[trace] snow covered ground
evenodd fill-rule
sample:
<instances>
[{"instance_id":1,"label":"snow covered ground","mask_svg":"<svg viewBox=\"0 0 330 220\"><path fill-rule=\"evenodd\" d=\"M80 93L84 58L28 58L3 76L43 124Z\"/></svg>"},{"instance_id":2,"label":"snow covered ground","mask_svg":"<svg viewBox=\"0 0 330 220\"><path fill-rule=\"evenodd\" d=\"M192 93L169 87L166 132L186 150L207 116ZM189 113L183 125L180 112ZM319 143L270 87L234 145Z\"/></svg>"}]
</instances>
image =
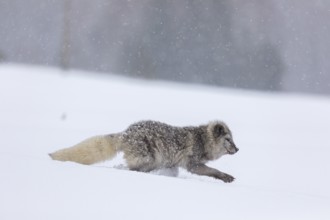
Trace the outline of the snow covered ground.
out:
<instances>
[{"instance_id":1,"label":"snow covered ground","mask_svg":"<svg viewBox=\"0 0 330 220\"><path fill-rule=\"evenodd\" d=\"M99 74L92 74L76 71L64 72L60 70L40 67L8 65L0 65L0 219L6 220L13 219L62 219L91 219L95 220L110 219L208 219L330 219L330 98L295 95L262 93L160 82L149 82ZM241 150L233 156L226 156L208 165L237 177L233 183L227 184L211 178L197 176L181 170L178 178L161 175L157 173L146 174L115 168L124 162L120 156L113 161L90 166L52 161L47 154L61 148L70 146L90 136L124 130L131 123L144 119L153 119L180 126L187 125L197 125L216 119L224 120L232 129L236 144Z\"/></svg>"}]
</instances>

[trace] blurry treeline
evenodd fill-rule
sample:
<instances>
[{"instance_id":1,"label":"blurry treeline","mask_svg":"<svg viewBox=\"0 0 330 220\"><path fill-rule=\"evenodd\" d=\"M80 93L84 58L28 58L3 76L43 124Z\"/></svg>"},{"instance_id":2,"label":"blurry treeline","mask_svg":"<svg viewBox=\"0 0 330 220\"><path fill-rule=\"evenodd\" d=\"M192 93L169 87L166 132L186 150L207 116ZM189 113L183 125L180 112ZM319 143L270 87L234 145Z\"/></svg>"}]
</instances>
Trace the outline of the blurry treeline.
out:
<instances>
[{"instance_id":1,"label":"blurry treeline","mask_svg":"<svg viewBox=\"0 0 330 220\"><path fill-rule=\"evenodd\" d=\"M311 1L307 0L294 0L290 1L280 0L167 0L53 0L0 0L0 62L18 62L56 66L122 74L137 77L209 84L231 87L257 89L323 93L330 94L330 12L330 1L326 0Z\"/></svg>"}]
</instances>

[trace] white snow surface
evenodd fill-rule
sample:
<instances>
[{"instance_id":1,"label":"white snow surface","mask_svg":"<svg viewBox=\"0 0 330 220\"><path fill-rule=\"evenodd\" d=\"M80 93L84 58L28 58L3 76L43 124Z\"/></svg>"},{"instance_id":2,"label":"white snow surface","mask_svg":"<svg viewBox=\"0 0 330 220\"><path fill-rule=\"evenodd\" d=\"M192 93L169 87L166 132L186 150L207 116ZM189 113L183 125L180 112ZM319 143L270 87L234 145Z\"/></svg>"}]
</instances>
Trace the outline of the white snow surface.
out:
<instances>
[{"instance_id":1,"label":"white snow surface","mask_svg":"<svg viewBox=\"0 0 330 220\"><path fill-rule=\"evenodd\" d=\"M198 219L330 219L330 98L323 97L252 92L194 85L136 80L102 74L94 74L78 71L64 71L50 68L4 64L0 68L0 219L5 220L15 219L52 220L77 219L81 220L124 219L187 219L191 220ZM88 166L67 162L52 161L47 154L72 145L94 135L112 133L124 130L130 123L146 119L157 120L177 126L198 125L217 119L225 121L232 130L236 144L241 150L235 155L228 155L207 164L232 175L237 179L232 183L226 183L212 178L193 175L180 168L179 177L162 176L159 172L141 173L118 168L125 163L120 155L114 161Z\"/></svg>"}]
</instances>

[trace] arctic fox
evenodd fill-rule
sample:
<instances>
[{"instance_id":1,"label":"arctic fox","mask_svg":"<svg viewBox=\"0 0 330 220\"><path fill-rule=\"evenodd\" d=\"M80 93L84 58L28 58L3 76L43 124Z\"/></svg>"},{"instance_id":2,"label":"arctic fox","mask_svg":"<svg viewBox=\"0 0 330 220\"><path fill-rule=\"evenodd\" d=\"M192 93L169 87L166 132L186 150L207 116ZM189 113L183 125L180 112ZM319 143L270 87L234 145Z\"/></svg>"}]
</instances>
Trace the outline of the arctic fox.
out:
<instances>
[{"instance_id":1,"label":"arctic fox","mask_svg":"<svg viewBox=\"0 0 330 220\"><path fill-rule=\"evenodd\" d=\"M195 174L208 176L223 180L225 182L232 182L235 178L216 169L204 165L209 161L215 160L226 154L235 154L238 150L233 141L232 134L229 128L224 122L218 121L214 121L207 124L195 127L176 127L168 125L164 123L153 121L142 121L130 125L125 131L113 134L96 136L88 139L69 148L62 149L53 153L49 154L52 159L62 161L71 161L87 165L111 159L115 156L117 152L123 151L128 168L135 171L147 172L158 169L169 168L177 172L179 166Z\"/></svg>"}]
</instances>

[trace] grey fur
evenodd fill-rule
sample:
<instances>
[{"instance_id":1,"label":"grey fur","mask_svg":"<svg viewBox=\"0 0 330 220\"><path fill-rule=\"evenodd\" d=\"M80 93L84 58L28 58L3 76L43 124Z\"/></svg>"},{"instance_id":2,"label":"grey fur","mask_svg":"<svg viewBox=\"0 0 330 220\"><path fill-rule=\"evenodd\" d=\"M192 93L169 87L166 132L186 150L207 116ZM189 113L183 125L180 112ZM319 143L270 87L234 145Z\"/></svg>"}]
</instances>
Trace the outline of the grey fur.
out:
<instances>
[{"instance_id":1,"label":"grey fur","mask_svg":"<svg viewBox=\"0 0 330 220\"><path fill-rule=\"evenodd\" d=\"M225 122L215 121L208 124L195 127L175 127L160 122L152 121L142 121L129 126L126 131L114 134L97 136L92 137L71 147L59 150L53 153L49 154L52 159L62 161L71 161L87 165L110 159L115 156L117 152L123 151L129 169L137 171L148 172L154 170L166 168L173 171L174 175L178 172L178 168L182 167L195 174L208 176L223 180L225 182L231 182L235 179L227 174L205 165L208 161L215 160L226 154L235 154L238 150L233 141L232 134Z\"/></svg>"},{"instance_id":2,"label":"grey fur","mask_svg":"<svg viewBox=\"0 0 330 220\"><path fill-rule=\"evenodd\" d=\"M175 127L160 122L152 121L143 121L130 125L126 131L114 135L119 139L121 143L119 147L124 153L124 158L126 159L129 169L137 171L148 172L152 170L164 168L173 168L182 167L195 174L208 176L223 180L225 182L232 182L234 177L205 165L206 162L217 159L226 154L235 154L238 150L233 141L231 132L225 123L218 121L196 127Z\"/></svg>"}]
</instances>

